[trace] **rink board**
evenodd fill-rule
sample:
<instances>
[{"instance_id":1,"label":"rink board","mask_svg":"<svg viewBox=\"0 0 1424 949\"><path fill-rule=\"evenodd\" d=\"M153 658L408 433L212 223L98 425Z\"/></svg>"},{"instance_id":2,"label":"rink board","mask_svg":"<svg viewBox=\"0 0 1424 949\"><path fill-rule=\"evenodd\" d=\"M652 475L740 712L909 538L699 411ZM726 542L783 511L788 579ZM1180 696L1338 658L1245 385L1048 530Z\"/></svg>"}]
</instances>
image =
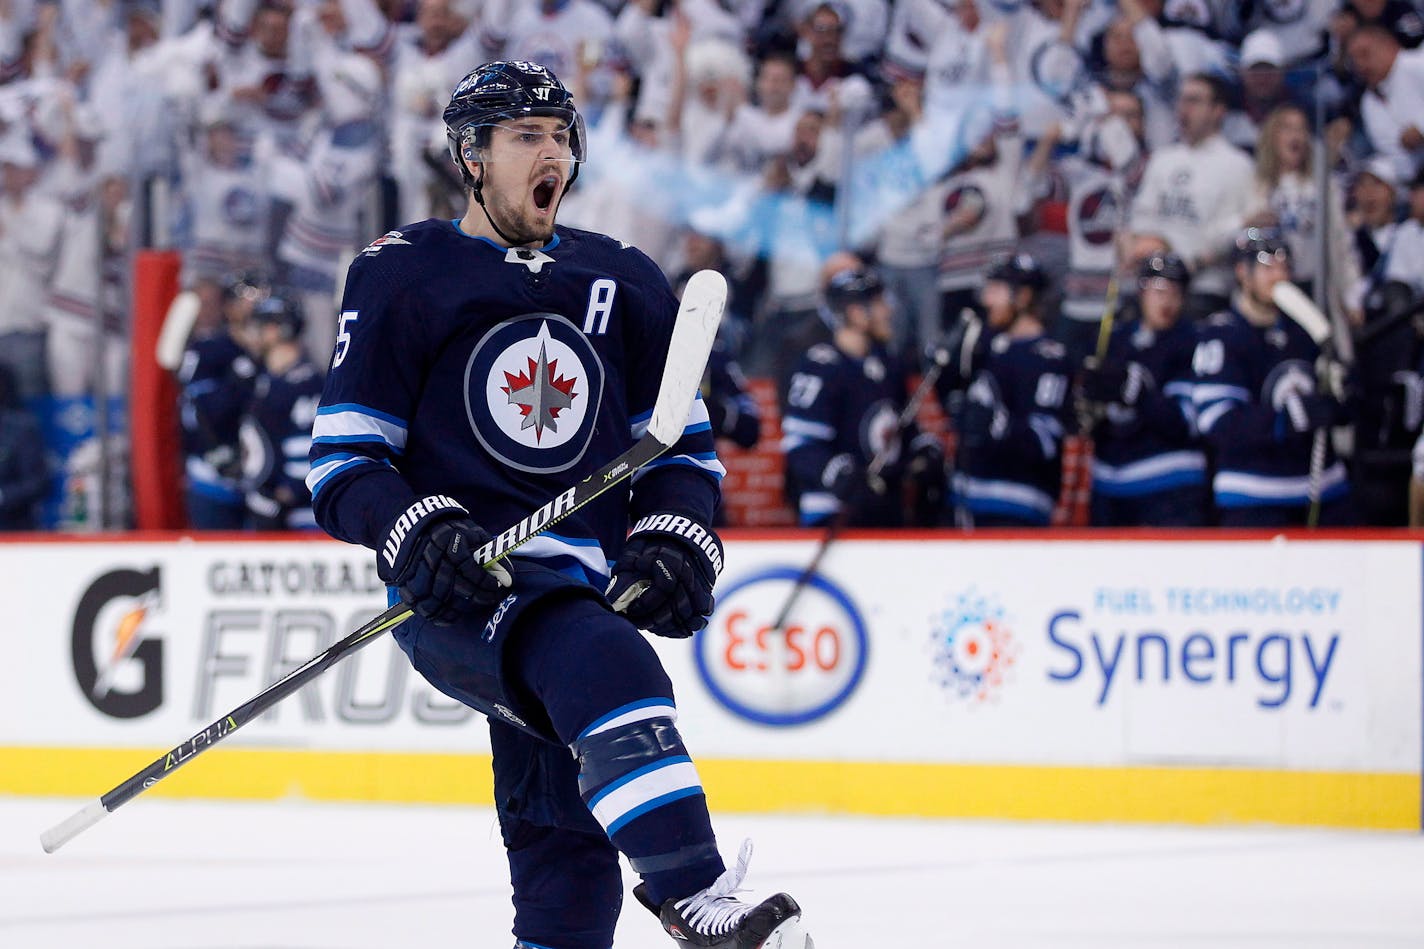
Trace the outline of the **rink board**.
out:
<instances>
[{"instance_id":1,"label":"rink board","mask_svg":"<svg viewBox=\"0 0 1424 949\"><path fill-rule=\"evenodd\" d=\"M716 809L1192 823L1249 822L1420 829L1422 745L1424 741L1424 575L1419 542L1373 535L1351 539L964 539L962 534L860 536L836 542L780 632L769 628L814 548L814 535L732 537L713 623L693 641L655 640L677 690L681 727ZM21 543L0 545L0 568L12 601L25 604L0 674L0 793L91 796L105 791L383 608L386 599L368 552L332 542L223 538ZM489 803L491 786L484 722L424 684L388 639L357 654L148 793L200 797Z\"/></svg>"}]
</instances>

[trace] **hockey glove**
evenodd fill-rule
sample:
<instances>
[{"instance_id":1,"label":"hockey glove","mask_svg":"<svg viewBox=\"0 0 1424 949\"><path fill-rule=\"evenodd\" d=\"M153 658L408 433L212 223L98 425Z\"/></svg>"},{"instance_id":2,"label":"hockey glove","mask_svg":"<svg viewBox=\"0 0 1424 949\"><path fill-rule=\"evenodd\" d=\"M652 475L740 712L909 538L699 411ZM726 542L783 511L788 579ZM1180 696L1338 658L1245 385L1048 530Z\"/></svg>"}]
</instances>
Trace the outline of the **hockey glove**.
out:
<instances>
[{"instance_id":1,"label":"hockey glove","mask_svg":"<svg viewBox=\"0 0 1424 949\"><path fill-rule=\"evenodd\" d=\"M449 625L477 606L492 606L501 600L513 580L507 568L498 562L485 569L473 554L492 537L469 517L467 509L444 495L431 495L410 505L387 529L385 542L378 556L378 577L396 587L401 599L417 614L439 625Z\"/></svg>"},{"instance_id":2,"label":"hockey glove","mask_svg":"<svg viewBox=\"0 0 1424 949\"><path fill-rule=\"evenodd\" d=\"M1091 402L1102 404L1115 403L1129 407L1135 407L1146 389L1154 383L1145 367L1137 363L1104 362L1099 363L1091 359L1084 366L1083 385L1084 396Z\"/></svg>"},{"instance_id":3,"label":"hockey glove","mask_svg":"<svg viewBox=\"0 0 1424 949\"><path fill-rule=\"evenodd\" d=\"M636 524L612 571L612 578L605 594L613 608L640 628L659 636L685 638L705 627L714 605L712 590L723 564L723 547L713 530L679 514L661 513L644 516Z\"/></svg>"},{"instance_id":4,"label":"hockey glove","mask_svg":"<svg viewBox=\"0 0 1424 949\"><path fill-rule=\"evenodd\" d=\"M834 456L828 461L821 474L822 486L844 504L860 493L865 484L865 472L855 457L849 453L843 453Z\"/></svg>"},{"instance_id":5,"label":"hockey glove","mask_svg":"<svg viewBox=\"0 0 1424 949\"><path fill-rule=\"evenodd\" d=\"M1336 399L1311 393L1293 392L1286 395L1277 414L1276 430L1278 437L1309 434L1317 430L1335 425L1342 418L1342 407Z\"/></svg>"}]
</instances>

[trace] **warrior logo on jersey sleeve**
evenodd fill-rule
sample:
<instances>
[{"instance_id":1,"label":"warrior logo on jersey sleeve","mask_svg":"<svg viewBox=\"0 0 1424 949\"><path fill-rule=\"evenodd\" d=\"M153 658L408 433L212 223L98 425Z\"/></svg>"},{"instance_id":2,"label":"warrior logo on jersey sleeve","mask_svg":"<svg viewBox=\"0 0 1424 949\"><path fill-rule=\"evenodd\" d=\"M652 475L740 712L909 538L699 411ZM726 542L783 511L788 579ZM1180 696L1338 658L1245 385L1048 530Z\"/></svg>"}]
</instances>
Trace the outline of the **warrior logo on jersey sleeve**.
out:
<instances>
[{"instance_id":1,"label":"warrior logo on jersey sleeve","mask_svg":"<svg viewBox=\"0 0 1424 949\"><path fill-rule=\"evenodd\" d=\"M566 319L553 313L538 313L500 323L477 343L466 367L465 382L467 416L478 440L492 455L513 468L536 473L553 473L569 469L581 459L592 436L603 387L604 372L600 359L581 331Z\"/></svg>"}]
</instances>

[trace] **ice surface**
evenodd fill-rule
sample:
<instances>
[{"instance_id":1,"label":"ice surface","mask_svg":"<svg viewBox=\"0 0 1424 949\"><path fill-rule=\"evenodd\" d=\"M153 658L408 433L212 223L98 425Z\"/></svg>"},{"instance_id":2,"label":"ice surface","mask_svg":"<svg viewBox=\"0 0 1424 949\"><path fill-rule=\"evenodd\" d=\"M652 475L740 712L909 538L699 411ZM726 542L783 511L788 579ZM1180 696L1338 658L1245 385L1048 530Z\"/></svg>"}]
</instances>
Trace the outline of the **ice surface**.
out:
<instances>
[{"instance_id":1,"label":"ice surface","mask_svg":"<svg viewBox=\"0 0 1424 949\"><path fill-rule=\"evenodd\" d=\"M721 849L731 856L744 835L757 844L747 884L762 894L783 888L800 900L819 949L899 949L903 947L1327 947L1424 946L1424 840L1419 835L1264 828L1170 828L718 814ZM512 943L505 865L492 810L476 808L139 800L129 804L52 855L42 853L37 836L84 802L0 797L0 945L9 949L405 949L509 949ZM629 896L618 932L618 949L667 949L672 942Z\"/></svg>"}]
</instances>

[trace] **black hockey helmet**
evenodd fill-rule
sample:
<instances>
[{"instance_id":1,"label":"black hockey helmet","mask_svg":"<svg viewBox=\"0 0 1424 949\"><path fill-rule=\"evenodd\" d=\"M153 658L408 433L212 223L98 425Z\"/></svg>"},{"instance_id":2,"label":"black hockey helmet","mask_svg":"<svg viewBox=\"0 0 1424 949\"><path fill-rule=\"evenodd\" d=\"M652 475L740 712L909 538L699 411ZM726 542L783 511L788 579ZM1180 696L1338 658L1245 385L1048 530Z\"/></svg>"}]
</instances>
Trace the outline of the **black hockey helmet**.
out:
<instances>
[{"instance_id":1,"label":"black hockey helmet","mask_svg":"<svg viewBox=\"0 0 1424 949\"><path fill-rule=\"evenodd\" d=\"M481 65L465 76L455 88L442 116L446 129L450 154L469 186L475 184L463 160L477 160L477 150L487 146L492 127L502 122L525 116L549 116L567 121L574 161L565 187L571 186L585 157L586 137L582 118L569 91L547 67L527 61L498 61Z\"/></svg>"},{"instance_id":2,"label":"black hockey helmet","mask_svg":"<svg viewBox=\"0 0 1424 949\"><path fill-rule=\"evenodd\" d=\"M1163 279L1184 287L1190 282L1191 277L1190 272L1182 258L1171 252L1151 254L1140 262L1137 274L1139 287L1145 287L1150 280Z\"/></svg>"},{"instance_id":3,"label":"black hockey helmet","mask_svg":"<svg viewBox=\"0 0 1424 949\"><path fill-rule=\"evenodd\" d=\"M1282 232L1278 228L1258 227L1248 227L1236 237L1234 248L1234 262L1239 263L1268 263L1273 259L1290 263L1290 248Z\"/></svg>"},{"instance_id":4,"label":"black hockey helmet","mask_svg":"<svg viewBox=\"0 0 1424 949\"><path fill-rule=\"evenodd\" d=\"M274 324L281 328L284 339L292 340L301 335L305 322L303 307L298 300L279 292L269 295L256 304L250 318L255 324Z\"/></svg>"},{"instance_id":5,"label":"black hockey helmet","mask_svg":"<svg viewBox=\"0 0 1424 949\"><path fill-rule=\"evenodd\" d=\"M1041 266L1033 256L1027 253L1020 252L998 256L991 261L984 275L984 281L1002 281L1014 288L1029 287L1036 295L1044 290L1047 284L1047 278Z\"/></svg>"},{"instance_id":6,"label":"black hockey helmet","mask_svg":"<svg viewBox=\"0 0 1424 949\"><path fill-rule=\"evenodd\" d=\"M825 291L826 305L838 319L843 317L850 305L868 303L885 292L885 285L877 272L870 268L854 267L837 272L830 278Z\"/></svg>"},{"instance_id":7,"label":"black hockey helmet","mask_svg":"<svg viewBox=\"0 0 1424 949\"><path fill-rule=\"evenodd\" d=\"M220 285L224 302L240 297L249 300L254 300L268 293L271 281L263 271L256 269L246 269L229 272L222 277Z\"/></svg>"}]
</instances>

